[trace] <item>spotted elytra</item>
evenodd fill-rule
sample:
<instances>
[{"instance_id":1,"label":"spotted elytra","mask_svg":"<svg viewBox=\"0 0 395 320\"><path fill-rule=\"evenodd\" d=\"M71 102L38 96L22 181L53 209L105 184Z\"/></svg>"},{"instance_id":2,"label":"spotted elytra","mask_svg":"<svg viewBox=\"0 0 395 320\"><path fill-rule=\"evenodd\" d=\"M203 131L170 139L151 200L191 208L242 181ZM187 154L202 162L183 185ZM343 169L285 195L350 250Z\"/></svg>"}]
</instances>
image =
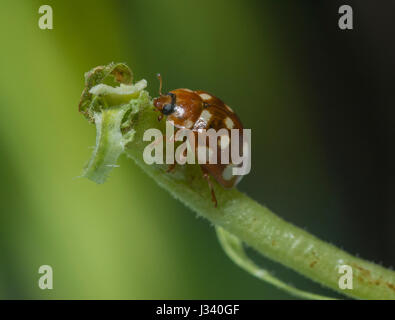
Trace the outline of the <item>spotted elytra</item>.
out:
<instances>
[{"instance_id":1,"label":"spotted elytra","mask_svg":"<svg viewBox=\"0 0 395 320\"><path fill-rule=\"evenodd\" d=\"M160 82L159 97L154 99L154 105L156 109L162 113L158 118L159 122L165 116L168 118L165 120L171 122L175 129L189 129L195 134L195 150L197 155L200 151L199 148L207 148L209 153L212 151L206 146L199 145L197 135L203 129L207 130L212 129L223 132L226 130L227 135L219 136L216 144L217 150L217 160L215 164L207 162L200 165L203 176L208 183L209 187L215 207L217 207L217 201L214 190L213 185L210 180L210 176L214 178L219 184L226 188L232 188L241 180L242 176L233 175L232 169L235 167L229 156L229 161L222 161L222 152L225 148L230 154L231 145L230 142L231 130L239 129L239 154L243 154L243 127L241 122L235 112L220 99L207 92L201 90L179 89L172 90L166 94L162 94L162 77L158 74ZM174 169L175 163L169 167L168 172Z\"/></svg>"}]
</instances>

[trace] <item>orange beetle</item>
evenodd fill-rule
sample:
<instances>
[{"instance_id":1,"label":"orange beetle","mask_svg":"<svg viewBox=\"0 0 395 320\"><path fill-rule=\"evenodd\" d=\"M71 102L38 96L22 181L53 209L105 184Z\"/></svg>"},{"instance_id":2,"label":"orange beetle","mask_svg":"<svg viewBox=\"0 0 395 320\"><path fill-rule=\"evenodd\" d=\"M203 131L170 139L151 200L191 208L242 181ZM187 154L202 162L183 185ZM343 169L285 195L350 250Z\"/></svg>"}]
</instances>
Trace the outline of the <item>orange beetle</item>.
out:
<instances>
[{"instance_id":1,"label":"orange beetle","mask_svg":"<svg viewBox=\"0 0 395 320\"><path fill-rule=\"evenodd\" d=\"M165 116L167 116L167 121L170 121L176 129L189 129L193 131L197 140L197 136L202 129L213 129L217 131L221 129L226 129L229 137L231 138L230 129L239 129L239 154L243 153L243 127L241 121L231 108L218 98L207 92L199 90L194 91L189 89L176 89L171 91L166 94L162 94L162 80L160 75L158 74L160 82L159 97L154 99L154 106L161 113L158 119L160 121ZM208 162L200 164L203 173L203 177L207 180L215 207L217 207L217 202L213 186L210 180L210 175L220 184L226 188L232 188L241 180L242 176L237 176L232 174L232 170L235 166L230 162L222 164L221 159L221 150L224 149L224 145L219 138L217 144L217 158L216 165ZM230 150L231 146L227 138L226 147ZM175 164L169 167L168 172L175 168ZM197 143L194 148L198 148Z\"/></svg>"}]
</instances>

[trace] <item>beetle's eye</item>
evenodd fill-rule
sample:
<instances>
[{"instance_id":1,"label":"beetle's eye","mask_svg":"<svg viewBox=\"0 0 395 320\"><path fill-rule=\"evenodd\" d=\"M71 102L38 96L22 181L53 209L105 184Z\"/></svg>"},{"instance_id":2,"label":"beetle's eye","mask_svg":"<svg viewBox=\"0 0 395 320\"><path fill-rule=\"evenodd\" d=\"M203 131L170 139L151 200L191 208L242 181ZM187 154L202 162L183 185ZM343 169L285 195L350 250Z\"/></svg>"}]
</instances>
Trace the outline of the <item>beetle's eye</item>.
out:
<instances>
[{"instance_id":1,"label":"beetle's eye","mask_svg":"<svg viewBox=\"0 0 395 320\"><path fill-rule=\"evenodd\" d=\"M162 112L164 115L168 115L172 113L173 111L174 113L174 105L172 104L167 104L163 106Z\"/></svg>"}]
</instances>

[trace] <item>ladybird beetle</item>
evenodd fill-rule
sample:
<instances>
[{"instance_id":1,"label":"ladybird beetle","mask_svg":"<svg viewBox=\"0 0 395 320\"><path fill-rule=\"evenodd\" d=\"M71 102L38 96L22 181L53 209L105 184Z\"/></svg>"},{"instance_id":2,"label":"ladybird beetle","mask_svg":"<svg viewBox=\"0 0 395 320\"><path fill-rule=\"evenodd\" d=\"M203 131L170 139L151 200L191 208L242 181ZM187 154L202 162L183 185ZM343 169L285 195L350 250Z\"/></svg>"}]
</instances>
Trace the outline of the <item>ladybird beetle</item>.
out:
<instances>
[{"instance_id":1,"label":"ladybird beetle","mask_svg":"<svg viewBox=\"0 0 395 320\"><path fill-rule=\"evenodd\" d=\"M208 130L212 128L217 131L221 129L226 129L228 133L227 139L218 139L217 146L217 164L207 163L199 164L202 170L203 176L208 183L212 198L215 207L217 207L217 202L213 186L210 180L210 176L214 178L219 184L226 188L232 188L241 180L242 176L237 176L232 174L232 168L236 166L230 162L226 164L221 164L221 151L225 148L231 148L229 136L231 138L230 129L239 129L239 153L243 153L243 127L241 121L234 111L221 100L213 95L205 91L185 89L186 88L172 90L166 94L162 94L162 79L159 73L158 78L160 82L159 92L160 96L154 99L153 103L156 110L161 112L158 118L159 122L165 116L167 116L166 121L170 121L176 129L189 129L194 132L195 138L202 129ZM167 171L170 172L176 165L172 164ZM194 147L197 148L197 143Z\"/></svg>"}]
</instances>

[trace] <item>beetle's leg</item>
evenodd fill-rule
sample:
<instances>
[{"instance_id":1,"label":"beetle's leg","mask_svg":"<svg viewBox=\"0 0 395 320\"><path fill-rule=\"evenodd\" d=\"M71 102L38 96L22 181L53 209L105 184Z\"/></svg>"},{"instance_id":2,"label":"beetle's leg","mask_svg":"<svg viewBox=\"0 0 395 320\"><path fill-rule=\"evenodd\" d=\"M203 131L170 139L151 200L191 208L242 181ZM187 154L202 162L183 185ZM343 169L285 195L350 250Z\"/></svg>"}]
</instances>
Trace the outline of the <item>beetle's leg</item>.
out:
<instances>
[{"instance_id":1,"label":"beetle's leg","mask_svg":"<svg viewBox=\"0 0 395 320\"><path fill-rule=\"evenodd\" d=\"M169 173L173 171L177 164L176 162L173 164L169 165L167 171L166 169L166 173Z\"/></svg>"},{"instance_id":2,"label":"beetle's leg","mask_svg":"<svg viewBox=\"0 0 395 320\"><path fill-rule=\"evenodd\" d=\"M160 122L162 120L163 116L162 112L158 117L158 121Z\"/></svg>"},{"instance_id":3,"label":"beetle's leg","mask_svg":"<svg viewBox=\"0 0 395 320\"><path fill-rule=\"evenodd\" d=\"M211 192L212 200L213 204L214 202L214 207L217 208L218 203L216 198L214 188L212 182L211 182L209 173L201 166L200 166L202 170L203 176L203 177L208 183L209 188Z\"/></svg>"},{"instance_id":4,"label":"beetle's leg","mask_svg":"<svg viewBox=\"0 0 395 320\"><path fill-rule=\"evenodd\" d=\"M175 163L169 165L166 171L168 173L172 172L176 166L177 164L177 162L173 162ZM174 143L175 141L175 134L177 133L178 129L179 128L175 128L175 133L171 136L168 138L168 140L170 143ZM165 137L165 143L167 143L167 137Z\"/></svg>"}]
</instances>

